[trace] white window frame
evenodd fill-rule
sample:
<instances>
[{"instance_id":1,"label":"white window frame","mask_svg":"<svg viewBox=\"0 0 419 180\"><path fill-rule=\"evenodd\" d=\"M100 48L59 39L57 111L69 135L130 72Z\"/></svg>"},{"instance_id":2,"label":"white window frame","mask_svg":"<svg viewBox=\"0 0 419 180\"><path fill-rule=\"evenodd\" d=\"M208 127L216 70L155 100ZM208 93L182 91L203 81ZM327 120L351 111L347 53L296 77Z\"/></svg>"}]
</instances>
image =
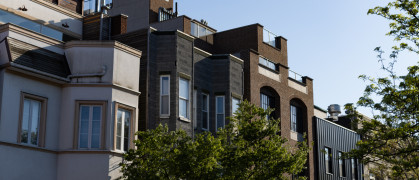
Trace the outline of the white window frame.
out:
<instances>
[{"instance_id":1,"label":"white window frame","mask_svg":"<svg viewBox=\"0 0 419 180\"><path fill-rule=\"evenodd\" d=\"M191 100L190 95L190 83L189 79L184 78L180 77L179 78L179 104L178 102L179 106L179 116L181 119L189 121L190 117L190 98ZM188 94L188 98L184 97L181 96L180 89L180 84L181 80L185 80L188 84L187 88ZM181 99L186 101L186 115L187 117L182 116L180 112L180 101Z\"/></svg>"},{"instance_id":2,"label":"white window frame","mask_svg":"<svg viewBox=\"0 0 419 180\"><path fill-rule=\"evenodd\" d=\"M193 91L193 123L194 129L197 129L197 91L195 88Z\"/></svg>"},{"instance_id":3,"label":"white window frame","mask_svg":"<svg viewBox=\"0 0 419 180\"><path fill-rule=\"evenodd\" d=\"M205 127L202 125L202 129L206 131L210 130L209 129L209 103L210 99L208 98L210 98L209 94L203 93L202 94L202 109L201 107L202 111L201 109L202 122L203 124L206 123L207 124L207 128L203 128ZM208 109L204 110L203 105L204 102L203 101L205 95L207 97L206 108ZM203 121L204 112L205 112L207 113L207 117L206 122Z\"/></svg>"},{"instance_id":4,"label":"white window frame","mask_svg":"<svg viewBox=\"0 0 419 180\"><path fill-rule=\"evenodd\" d=\"M122 152L127 152L124 148L125 129L124 128L125 122L124 120L125 112L122 117L121 130L121 140L120 149L117 148L117 120L118 116L117 115L120 109L126 112L129 112L131 116L129 120L129 124L128 141L128 148L127 150L132 148L134 147L133 140L135 138L134 134L136 130L135 115L136 108L132 107L119 103L115 102L115 106L114 131L114 150Z\"/></svg>"},{"instance_id":5,"label":"white window frame","mask_svg":"<svg viewBox=\"0 0 419 180\"><path fill-rule=\"evenodd\" d=\"M235 113L233 109L235 108L233 108L234 106L234 100L237 100L238 102L237 107L239 103L240 104L241 103L241 99L237 98L232 96L231 103L231 116L234 116L234 112Z\"/></svg>"},{"instance_id":6,"label":"white window frame","mask_svg":"<svg viewBox=\"0 0 419 180\"><path fill-rule=\"evenodd\" d=\"M102 144L101 140L102 128L98 128L100 129L99 136L99 146L96 148L92 148L92 135L93 113L93 108L96 107L100 107L100 122L99 127L102 127L103 113L103 107L100 105L80 105L79 108L79 125L78 130L79 128L78 135L78 145L79 149L100 149L100 148ZM80 142L81 135L80 137L81 125L81 115L82 115L81 111L82 107L89 107L88 132L88 138L87 147L85 148L81 148L80 145L81 140Z\"/></svg>"},{"instance_id":7,"label":"white window frame","mask_svg":"<svg viewBox=\"0 0 419 180\"><path fill-rule=\"evenodd\" d=\"M87 150L92 149L105 149L106 123L106 115L107 101L102 101L98 100L88 101L83 100L81 101L77 100L76 103L76 108L74 126L74 128L73 149L83 149ZM90 138L88 138L88 148L80 148L80 131L81 111L80 111L82 106L100 106L101 108L100 130L100 136L99 147L97 148L90 148L91 146L90 142ZM89 128L90 130L90 126L89 124ZM89 113L90 115L90 110Z\"/></svg>"},{"instance_id":8,"label":"white window frame","mask_svg":"<svg viewBox=\"0 0 419 180\"><path fill-rule=\"evenodd\" d=\"M290 123L291 125L290 130L294 132L298 132L298 107L294 105L291 104L290 107ZM295 122L292 121L295 120Z\"/></svg>"},{"instance_id":9,"label":"white window frame","mask_svg":"<svg viewBox=\"0 0 419 180\"><path fill-rule=\"evenodd\" d=\"M170 75L161 75L160 78L160 94L159 113L161 118L165 118L170 117ZM168 96L168 100L167 104L168 108L168 112L167 114L163 114L162 111L162 104L163 106L162 102L163 98L162 97L164 96ZM168 79L168 94L164 94L163 96L163 77L167 77Z\"/></svg>"},{"instance_id":10,"label":"white window frame","mask_svg":"<svg viewBox=\"0 0 419 180\"><path fill-rule=\"evenodd\" d=\"M216 118L215 124L216 124L215 128L216 126L216 132L218 129L218 115L224 114L222 115L224 115L223 118L223 124L224 126L221 127L223 128L225 127L225 96L223 95L217 95L219 96L215 96L216 103L215 116L216 114L215 120ZM223 106L222 111L224 112L220 113L216 110L218 110L218 97L222 97Z\"/></svg>"}]
</instances>

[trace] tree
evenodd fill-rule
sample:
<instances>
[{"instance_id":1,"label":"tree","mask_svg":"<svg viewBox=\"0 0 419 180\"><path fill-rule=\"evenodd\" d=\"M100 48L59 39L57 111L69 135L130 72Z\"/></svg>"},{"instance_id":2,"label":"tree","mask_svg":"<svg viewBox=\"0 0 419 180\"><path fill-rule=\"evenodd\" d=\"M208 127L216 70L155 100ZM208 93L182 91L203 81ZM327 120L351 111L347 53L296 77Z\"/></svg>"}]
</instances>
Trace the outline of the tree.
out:
<instances>
[{"instance_id":1,"label":"tree","mask_svg":"<svg viewBox=\"0 0 419 180\"><path fill-rule=\"evenodd\" d=\"M223 179L289 179L284 176L285 173L292 174L299 174L304 169L307 159L309 148L306 141L300 142L295 146L286 145L287 140L280 135L280 119L267 119L271 113L273 109L265 110L244 100L240 105L234 116L230 118L230 123L226 128L221 130L218 135L222 142L224 150L220 161L223 166Z\"/></svg>"},{"instance_id":2,"label":"tree","mask_svg":"<svg viewBox=\"0 0 419 180\"><path fill-rule=\"evenodd\" d=\"M374 162L386 165L391 169L391 176L401 179L419 179L419 120L418 116L419 112L419 63L408 67L408 74L399 77L393 69L393 65L397 60L397 55L404 50L419 54L419 30L418 5L419 1L415 0L397 0L382 7L379 6L369 10L367 14L375 14L383 17L391 21L390 26L391 30L387 35L396 37L395 39L399 44L393 47L393 51L390 55L390 61L387 65L384 58L382 57L384 52L379 48L374 49L379 53L378 58L382 65L382 69L388 73L388 77L373 78L363 75L360 78L371 83L364 89L364 94L357 103L358 106L371 108L375 112L379 112L370 120L360 120L362 127L358 131L363 138L357 143L358 149L351 151L348 156L360 159L364 163ZM347 109L356 113L354 107L347 106Z\"/></svg>"},{"instance_id":3,"label":"tree","mask_svg":"<svg viewBox=\"0 0 419 180\"><path fill-rule=\"evenodd\" d=\"M160 125L154 130L141 131L136 133L139 138L135 141L136 149L129 150L124 156L124 160L121 164L124 179L285 179L284 173L293 174L298 174L303 170L306 162L309 149L306 142L301 142L296 146L286 145L286 139L280 136L280 132L279 119L266 119L267 115L271 113L272 109L265 110L246 101L240 104L238 110L230 120L230 124L223 129L220 129L215 137L209 132L199 134L193 139L186 134L183 130L169 131L167 127Z\"/></svg>"}]
</instances>

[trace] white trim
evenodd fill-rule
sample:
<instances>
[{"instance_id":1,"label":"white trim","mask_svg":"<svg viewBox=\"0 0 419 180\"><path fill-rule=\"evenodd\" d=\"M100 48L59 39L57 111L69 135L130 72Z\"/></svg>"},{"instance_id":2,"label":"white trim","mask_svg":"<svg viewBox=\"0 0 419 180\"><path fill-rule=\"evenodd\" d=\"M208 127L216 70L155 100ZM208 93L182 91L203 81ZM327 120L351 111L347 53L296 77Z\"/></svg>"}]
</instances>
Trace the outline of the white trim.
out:
<instances>
[{"instance_id":1,"label":"white trim","mask_svg":"<svg viewBox=\"0 0 419 180\"><path fill-rule=\"evenodd\" d=\"M122 108L118 108L117 111L117 113L121 110L122 114L121 119L121 137L120 135L121 140L120 145L120 149L117 149L115 145L115 151L120 152L126 152L124 149L124 141L125 135L124 137L125 131L125 127L124 129L125 123L125 115L128 113L130 113L130 117L129 120L130 122L128 122L129 127L128 132L128 148L129 150L129 145L131 140L130 135L131 129L131 120L133 120L133 114L131 110L126 109ZM119 121L118 120L118 114L116 117L115 121ZM117 128L117 126L118 122L115 122L116 126L113 128ZM118 136L116 132L115 136ZM117 137L115 139L116 141ZM117 132L117 129L116 131ZM116 145L116 142L115 143Z\"/></svg>"},{"instance_id":2,"label":"white trim","mask_svg":"<svg viewBox=\"0 0 419 180\"><path fill-rule=\"evenodd\" d=\"M231 96L231 116L234 116L233 106L234 106L233 100L235 99L238 100L239 105L241 103L241 99Z\"/></svg>"},{"instance_id":3,"label":"white trim","mask_svg":"<svg viewBox=\"0 0 419 180\"><path fill-rule=\"evenodd\" d=\"M209 94L203 93L202 94L202 100L203 100L203 97L206 96L207 98L207 103L206 101L207 106L205 107L207 107L206 111L207 115L207 121L206 119L207 128L203 128L203 124L202 126L202 129L206 131L208 131L210 129L209 126L209 104L210 98ZM203 115L204 111L203 106L202 106L201 111L201 120L203 119ZM202 105L203 105L204 102L202 101ZM203 123L204 125L204 123L202 120Z\"/></svg>"},{"instance_id":4,"label":"white trim","mask_svg":"<svg viewBox=\"0 0 419 180\"><path fill-rule=\"evenodd\" d=\"M191 100L190 95L191 95L190 92L190 81L187 79L180 77L179 78L179 100L181 99L186 101L186 115L187 117L182 116L179 111L179 116L182 120L183 117L183 120L191 122L190 121L190 98ZM183 98L180 94L180 84L181 80L185 80L188 84L187 90L188 92L188 98L184 97ZM179 110L180 110L180 104L178 101L179 106Z\"/></svg>"},{"instance_id":5,"label":"white trim","mask_svg":"<svg viewBox=\"0 0 419 180\"><path fill-rule=\"evenodd\" d=\"M79 108L79 125L78 130L79 128L78 137L78 149L100 149L101 147L101 141L102 141L101 137L103 132L102 131L102 124L103 116L102 118L103 110L103 109L101 105L80 105ZM80 141L81 135L80 136L81 130L82 122L81 124L82 107L84 106L89 107L88 128L87 136L88 135L87 147L86 148L82 148L80 147L81 139ZM100 121L99 128L99 143L97 148L92 148L91 145L92 134L93 108L95 107L99 107L100 109L100 111L99 116L100 114L99 123Z\"/></svg>"},{"instance_id":6,"label":"white trim","mask_svg":"<svg viewBox=\"0 0 419 180\"><path fill-rule=\"evenodd\" d=\"M197 129L197 91L195 88L193 91L193 125L194 129Z\"/></svg>"},{"instance_id":7,"label":"white trim","mask_svg":"<svg viewBox=\"0 0 419 180\"><path fill-rule=\"evenodd\" d=\"M223 120L223 124L224 126L222 128L226 127L225 126L225 96L223 95L217 95L219 96L215 96L215 99L216 103L215 101L216 106L215 113L215 121L216 126L215 127L217 132L218 126L217 124L218 120L217 115L219 114L223 114L224 116ZM222 110L224 111L221 113L219 113L217 112L218 108L218 100L217 102L218 97L222 97L223 106Z\"/></svg>"},{"instance_id":8,"label":"white trim","mask_svg":"<svg viewBox=\"0 0 419 180\"><path fill-rule=\"evenodd\" d=\"M160 118L166 118L170 117L170 75L161 75L160 78L160 92L159 99L160 97L159 106L159 110ZM162 95L163 97L162 93L163 89L162 90L163 84L162 78L164 77L168 77L168 92L167 97L168 95L168 114L162 114Z\"/></svg>"}]
</instances>

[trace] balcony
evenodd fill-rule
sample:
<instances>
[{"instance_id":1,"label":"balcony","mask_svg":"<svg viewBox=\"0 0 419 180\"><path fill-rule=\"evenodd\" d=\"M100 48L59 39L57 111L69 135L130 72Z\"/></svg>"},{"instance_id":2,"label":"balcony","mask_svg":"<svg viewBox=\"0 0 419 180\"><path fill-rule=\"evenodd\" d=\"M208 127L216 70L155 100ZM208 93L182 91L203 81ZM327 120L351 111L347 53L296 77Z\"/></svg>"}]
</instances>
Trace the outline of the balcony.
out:
<instances>
[{"instance_id":1,"label":"balcony","mask_svg":"<svg viewBox=\"0 0 419 180\"><path fill-rule=\"evenodd\" d=\"M275 34L271 32L266 29L263 29L263 42L264 42L270 45L271 46L276 47L275 38L276 40L277 35L275 35Z\"/></svg>"},{"instance_id":2,"label":"balcony","mask_svg":"<svg viewBox=\"0 0 419 180\"><path fill-rule=\"evenodd\" d=\"M291 70L289 70L288 81L288 86L301 92L307 94L308 92L307 86L305 82L303 80L303 76Z\"/></svg>"}]
</instances>

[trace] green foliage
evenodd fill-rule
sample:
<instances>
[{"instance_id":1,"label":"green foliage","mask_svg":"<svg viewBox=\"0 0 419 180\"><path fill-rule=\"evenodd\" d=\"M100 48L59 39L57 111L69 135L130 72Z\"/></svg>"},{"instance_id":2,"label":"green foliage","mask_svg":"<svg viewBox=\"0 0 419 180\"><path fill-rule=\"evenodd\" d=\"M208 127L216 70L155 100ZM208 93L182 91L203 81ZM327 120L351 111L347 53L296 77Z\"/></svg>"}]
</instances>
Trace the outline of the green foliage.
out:
<instances>
[{"instance_id":1,"label":"green foliage","mask_svg":"<svg viewBox=\"0 0 419 180\"><path fill-rule=\"evenodd\" d=\"M360 78L371 83L365 89L364 94L357 103L358 106L371 108L375 112L379 112L370 120L362 120L362 117L356 114L355 108L350 106L345 107L356 115L362 125L358 132L363 137L362 141L357 143L359 149L351 151L348 155L362 160L363 163L373 162L380 167L387 167L391 169L389 175L395 179L419 179L419 120L418 116L419 110L419 63L409 67L407 75L399 76L393 71L393 65L397 60L397 56L399 52L406 49L412 52L419 54L419 35L418 0L396 0L383 7L376 7L368 11L368 14L375 14L383 17L391 21L390 26L391 30L387 35L395 37L395 40L399 42L398 46L393 47L393 51L389 56L391 61L386 65L382 56L384 52L379 48L374 49L378 54L378 58L382 65L382 69L388 73L388 77L372 78L365 75L360 76Z\"/></svg>"},{"instance_id":2,"label":"green foliage","mask_svg":"<svg viewBox=\"0 0 419 180\"><path fill-rule=\"evenodd\" d=\"M266 119L266 115L270 114L271 109L266 111L246 101L240 104L238 110L230 120L230 124L223 129L220 129L215 137L210 133L205 133L199 134L193 139L182 130L172 131L168 131L168 128L161 125L155 129L141 132L137 132L139 139L135 140L136 150L131 149L124 156L125 162L121 163L123 175L122 179L286 179L283 173L294 174L298 174L303 170L306 163L309 149L306 142L300 142L296 146L286 145L286 139L280 136L280 132L279 119Z\"/></svg>"}]
</instances>

